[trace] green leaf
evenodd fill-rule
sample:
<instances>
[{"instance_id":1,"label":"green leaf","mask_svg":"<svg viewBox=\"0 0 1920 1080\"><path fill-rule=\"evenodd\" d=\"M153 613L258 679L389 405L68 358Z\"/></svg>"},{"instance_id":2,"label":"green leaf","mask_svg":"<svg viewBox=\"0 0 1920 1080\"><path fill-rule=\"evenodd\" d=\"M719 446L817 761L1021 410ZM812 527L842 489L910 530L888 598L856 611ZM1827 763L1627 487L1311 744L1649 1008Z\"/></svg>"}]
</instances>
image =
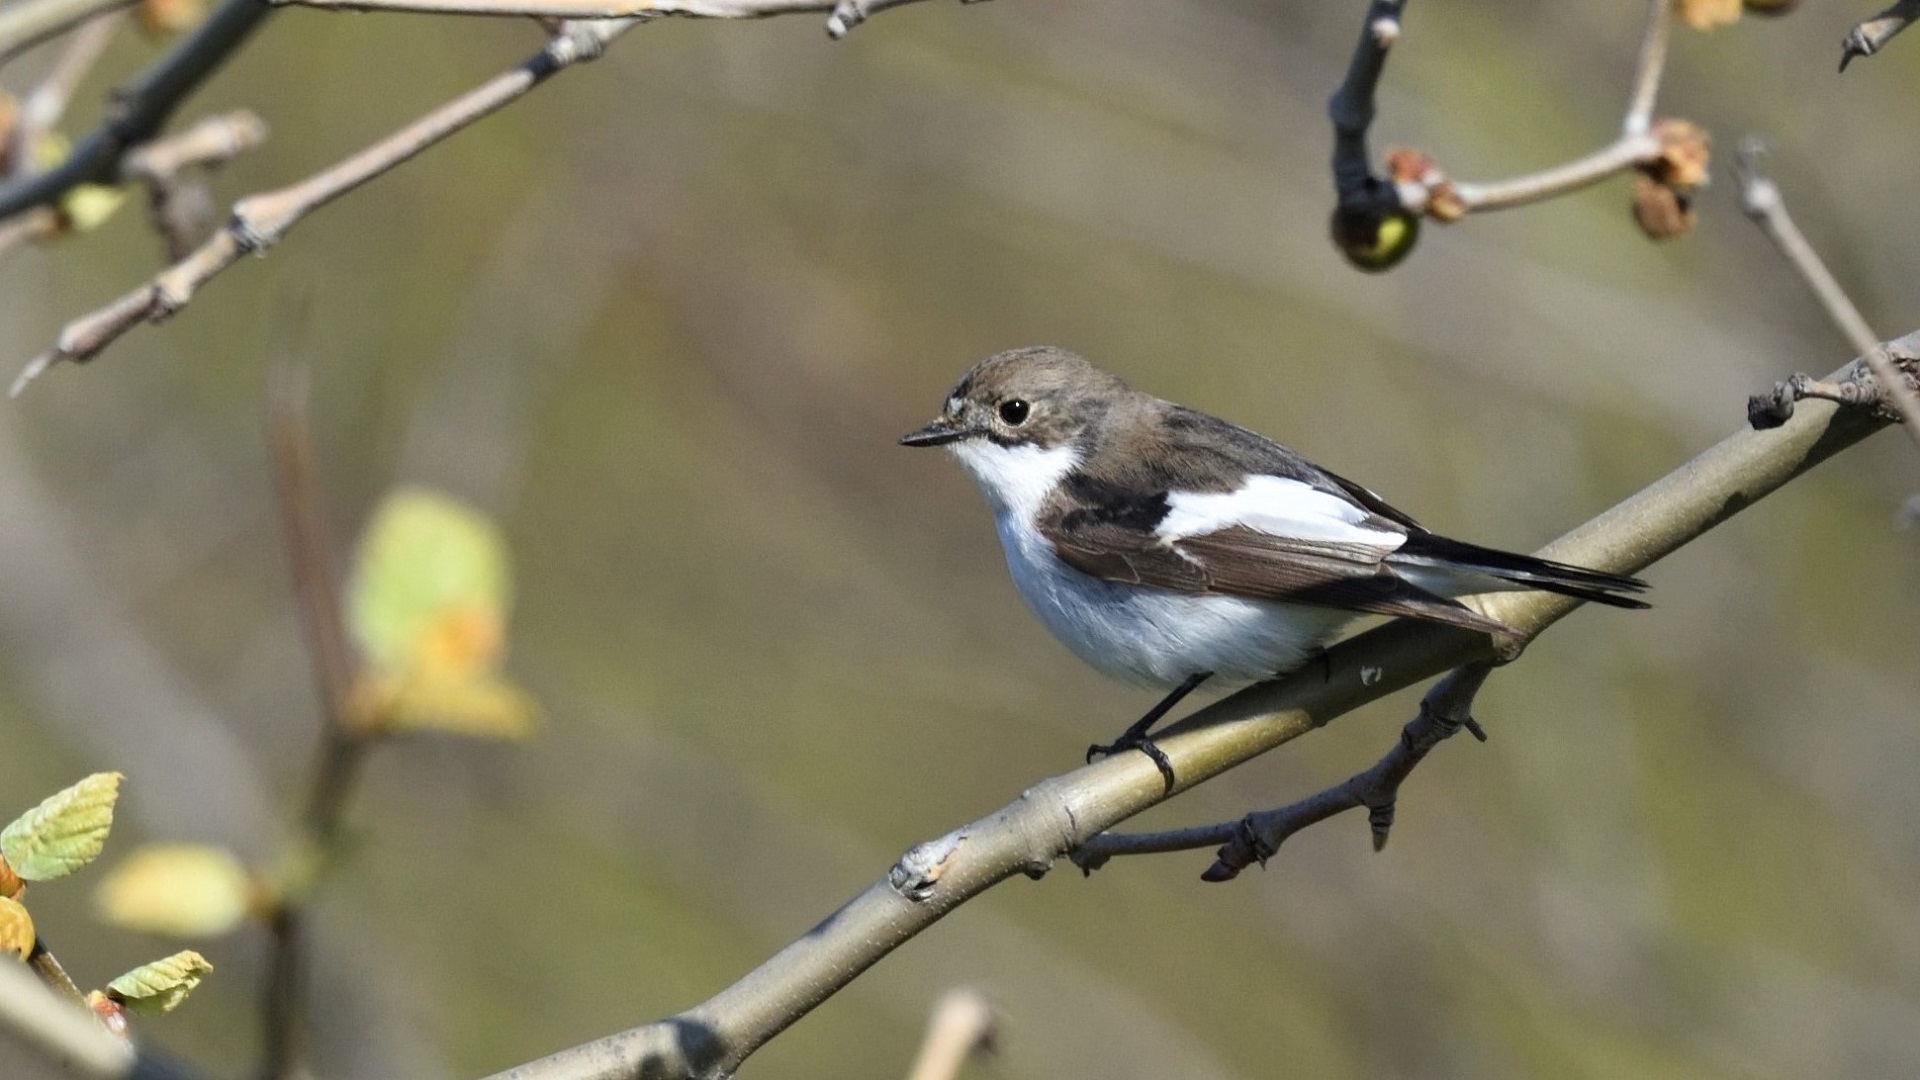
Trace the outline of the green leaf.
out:
<instances>
[{"instance_id":1,"label":"green leaf","mask_svg":"<svg viewBox=\"0 0 1920 1080\"><path fill-rule=\"evenodd\" d=\"M137 968L113 980L107 987L107 996L125 1005L130 1011L147 1012L167 1012L178 1006L213 968L198 952L187 950Z\"/></svg>"},{"instance_id":2,"label":"green leaf","mask_svg":"<svg viewBox=\"0 0 1920 1080\"><path fill-rule=\"evenodd\" d=\"M45 881L64 877L92 861L100 853L112 826L114 808L122 773L97 773L52 796L0 831L0 851L19 877L29 881Z\"/></svg>"},{"instance_id":3,"label":"green leaf","mask_svg":"<svg viewBox=\"0 0 1920 1080\"><path fill-rule=\"evenodd\" d=\"M247 918L253 904L254 886L248 871L232 853L221 847L195 844L158 844L142 847L111 869L94 894L99 912L107 922L138 932L185 937L214 937L233 931Z\"/></svg>"},{"instance_id":4,"label":"green leaf","mask_svg":"<svg viewBox=\"0 0 1920 1080\"><path fill-rule=\"evenodd\" d=\"M11 953L24 962L31 954L36 938L32 918L24 905L11 898L0 897L0 954Z\"/></svg>"},{"instance_id":5,"label":"green leaf","mask_svg":"<svg viewBox=\"0 0 1920 1080\"><path fill-rule=\"evenodd\" d=\"M394 675L408 675L426 668L477 672L489 670L498 660L511 587L505 549L495 526L481 514L446 497L425 491L404 489L391 495L376 512L361 542L350 598L350 625L359 645L376 666Z\"/></svg>"}]
</instances>

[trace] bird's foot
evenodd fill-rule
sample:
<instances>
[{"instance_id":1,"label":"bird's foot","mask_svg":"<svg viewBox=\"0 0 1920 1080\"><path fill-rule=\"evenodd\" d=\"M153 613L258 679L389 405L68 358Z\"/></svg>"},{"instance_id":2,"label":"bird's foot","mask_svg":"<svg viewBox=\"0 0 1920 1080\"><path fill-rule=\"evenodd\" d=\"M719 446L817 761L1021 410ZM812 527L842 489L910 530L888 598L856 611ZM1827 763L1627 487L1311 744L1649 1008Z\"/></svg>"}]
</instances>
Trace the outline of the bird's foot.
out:
<instances>
[{"instance_id":1,"label":"bird's foot","mask_svg":"<svg viewBox=\"0 0 1920 1080\"><path fill-rule=\"evenodd\" d=\"M1091 745L1085 758L1090 765L1098 757L1110 757L1128 750L1139 749L1153 761L1163 778L1166 792L1170 794L1175 787L1176 777L1170 760L1151 740L1149 733L1154 725L1185 697L1211 676L1211 672L1201 672L1189 676L1143 716L1129 727L1112 743Z\"/></svg>"},{"instance_id":2,"label":"bird's foot","mask_svg":"<svg viewBox=\"0 0 1920 1080\"><path fill-rule=\"evenodd\" d=\"M1152 760L1164 780L1166 792L1171 793L1176 783L1176 778L1171 762L1144 731L1137 733L1131 728L1112 743L1090 745L1087 751L1086 760L1089 764L1100 758L1114 756L1129 750L1140 750Z\"/></svg>"}]
</instances>

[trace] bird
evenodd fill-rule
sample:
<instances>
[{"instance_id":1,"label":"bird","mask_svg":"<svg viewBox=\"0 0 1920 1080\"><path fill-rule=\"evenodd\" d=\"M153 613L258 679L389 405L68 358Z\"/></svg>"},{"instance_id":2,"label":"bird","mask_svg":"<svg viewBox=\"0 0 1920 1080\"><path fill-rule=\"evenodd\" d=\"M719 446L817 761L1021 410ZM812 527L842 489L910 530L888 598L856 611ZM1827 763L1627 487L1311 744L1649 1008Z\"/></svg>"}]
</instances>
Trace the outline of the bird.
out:
<instances>
[{"instance_id":1,"label":"bird","mask_svg":"<svg viewBox=\"0 0 1920 1080\"><path fill-rule=\"evenodd\" d=\"M1292 672L1317 655L1348 623L1363 615L1398 616L1510 638L1518 631L1458 601L1462 595L1536 589L1621 608L1645 608L1643 580L1453 540L1431 532L1371 491L1242 426L1144 393L1065 348L1038 346L1005 350L980 361L956 382L937 418L898 440L903 446L946 448L974 480L990 508L1016 590L1039 621L1082 660L1108 676L1171 691L1112 743L1090 746L1086 760L1138 748L1154 761L1171 792L1175 773L1149 735L1154 724L1198 686L1248 683Z\"/></svg>"}]
</instances>

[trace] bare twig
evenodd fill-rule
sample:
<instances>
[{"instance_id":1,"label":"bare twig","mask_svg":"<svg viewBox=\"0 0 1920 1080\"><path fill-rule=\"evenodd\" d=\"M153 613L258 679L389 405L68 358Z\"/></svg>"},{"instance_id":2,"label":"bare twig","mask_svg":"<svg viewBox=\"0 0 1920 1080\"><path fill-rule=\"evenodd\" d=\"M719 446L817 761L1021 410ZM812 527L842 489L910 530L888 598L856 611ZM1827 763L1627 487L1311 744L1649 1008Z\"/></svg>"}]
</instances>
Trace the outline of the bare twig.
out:
<instances>
[{"instance_id":1,"label":"bare twig","mask_svg":"<svg viewBox=\"0 0 1920 1080\"><path fill-rule=\"evenodd\" d=\"M1650 130L1659 88L1665 68L1676 0L1651 0L1637 59L1622 129L1623 137L1644 134Z\"/></svg>"},{"instance_id":2,"label":"bare twig","mask_svg":"<svg viewBox=\"0 0 1920 1080\"><path fill-rule=\"evenodd\" d=\"M864 20L887 9L913 3L918 0L271 0L274 4L354 11L408 11L433 13L575 19L602 19L665 15L726 19L746 19L807 12L829 12L828 33L837 40Z\"/></svg>"},{"instance_id":3,"label":"bare twig","mask_svg":"<svg viewBox=\"0 0 1920 1080\"><path fill-rule=\"evenodd\" d=\"M609 42L645 20L569 23L528 61L420 118L364 150L304 180L279 190L250 196L236 203L229 223L188 256L108 306L67 324L58 337L56 347L31 361L14 382L11 393L16 395L37 375L58 360L85 362L142 321L160 321L187 305L201 286L247 254L265 251L314 210L417 155L429 147L508 104L557 73L578 62L596 58Z\"/></svg>"},{"instance_id":4,"label":"bare twig","mask_svg":"<svg viewBox=\"0 0 1920 1080\"><path fill-rule=\"evenodd\" d=\"M1829 318L1871 370L1888 404L1898 413L1909 436L1920 446L1920 399L1896 369L1893 358L1881 346L1868 323L1791 218L1779 188L1762 170L1759 162L1766 149L1760 140L1748 137L1739 146L1737 170L1740 178L1743 209L1764 231L1819 300Z\"/></svg>"},{"instance_id":5,"label":"bare twig","mask_svg":"<svg viewBox=\"0 0 1920 1080\"><path fill-rule=\"evenodd\" d=\"M51 207L40 206L0 222L0 259L4 259L13 249L24 243L51 238L60 232L62 225L61 215Z\"/></svg>"},{"instance_id":6,"label":"bare twig","mask_svg":"<svg viewBox=\"0 0 1920 1080\"><path fill-rule=\"evenodd\" d=\"M1470 713L1474 697L1492 668L1486 664L1472 664L1453 670L1425 695L1416 716L1405 725L1398 740L1375 765L1339 784L1282 807L1249 814L1235 822L1149 834L1100 834L1072 854L1073 861L1088 873L1115 856L1188 850L1221 845L1215 863L1202 876L1204 881L1228 881L1253 862L1264 864L1292 834L1351 809L1367 807L1375 851L1384 849L1394 817L1399 787L1432 748L1465 727L1484 739Z\"/></svg>"},{"instance_id":7,"label":"bare twig","mask_svg":"<svg viewBox=\"0 0 1920 1080\"><path fill-rule=\"evenodd\" d=\"M1843 39L1839 70L1843 72L1854 58L1873 55L1920 17L1920 0L1897 0L1893 5L1871 18L1856 25Z\"/></svg>"},{"instance_id":8,"label":"bare twig","mask_svg":"<svg viewBox=\"0 0 1920 1080\"><path fill-rule=\"evenodd\" d=\"M1374 96L1389 47L1399 38L1402 0L1373 0L1345 78L1328 106L1335 133L1333 172L1337 198L1333 226L1334 241L1363 267L1376 270L1391 264L1376 253L1383 224L1398 215L1419 215L1450 223L1467 214L1511 208L1566 194L1635 168L1650 168L1660 161L1665 148L1652 120L1665 63L1673 18L1672 0L1651 0L1620 135L1602 148L1568 163L1507 180L1475 183L1452 180L1427 154L1406 150L1389 153L1384 170L1376 173L1367 148L1367 132L1375 115Z\"/></svg>"},{"instance_id":9,"label":"bare twig","mask_svg":"<svg viewBox=\"0 0 1920 1080\"><path fill-rule=\"evenodd\" d=\"M122 156L133 147L149 140L160 130L176 106L218 68L274 9L263 0L227 0L204 21L178 42L134 83L116 94L100 124L79 141L66 159L50 170L12 178L0 186L0 221L36 206L51 204L75 186L85 183L111 183L118 177Z\"/></svg>"},{"instance_id":10,"label":"bare twig","mask_svg":"<svg viewBox=\"0 0 1920 1080\"><path fill-rule=\"evenodd\" d=\"M98 15L132 5L136 0L19 0L0 9L0 65L30 48Z\"/></svg>"},{"instance_id":11,"label":"bare twig","mask_svg":"<svg viewBox=\"0 0 1920 1080\"><path fill-rule=\"evenodd\" d=\"M84 1005L85 996L51 951L43 938L36 938L27 960L28 964L48 987L76 1004Z\"/></svg>"},{"instance_id":12,"label":"bare twig","mask_svg":"<svg viewBox=\"0 0 1920 1080\"><path fill-rule=\"evenodd\" d=\"M251 111L239 110L200 121L186 131L142 145L126 155L122 168L122 178L142 182L148 190L150 220L165 241L168 260L176 261L185 257L211 226L213 201L202 171L221 164L264 141L267 131L265 124Z\"/></svg>"},{"instance_id":13,"label":"bare twig","mask_svg":"<svg viewBox=\"0 0 1920 1080\"><path fill-rule=\"evenodd\" d=\"M33 150L40 137L58 124L79 84L97 63L120 23L117 11L85 23L69 40L47 73L23 101L11 138L7 156L12 174L33 169Z\"/></svg>"},{"instance_id":14,"label":"bare twig","mask_svg":"<svg viewBox=\"0 0 1920 1080\"><path fill-rule=\"evenodd\" d=\"M991 1050L997 1021L991 1005L978 991L962 988L950 991L937 1002L931 1015L928 1029L915 1061L908 1075L908 1080L953 1080L968 1057L975 1053Z\"/></svg>"},{"instance_id":15,"label":"bare twig","mask_svg":"<svg viewBox=\"0 0 1920 1080\"><path fill-rule=\"evenodd\" d=\"M725 1077L760 1046L959 905L1015 874L1038 876L1090 838L1169 797L1157 767L1143 755L1124 755L1041 782L995 814L910 849L880 880L738 982L701 1005L667 1019L591 1042L499 1074L493 1080L634 1080L641 1077ZM1462 665L1500 660L1504 653L1487 637L1444 626L1396 621L1336 644L1309 672L1243 689L1184 720L1155 738L1177 770L1177 793L1328 723L1369 701ZM1880 415L1815 401L1774 431L1739 431L1655 483L1541 550L1542 556L1617 573L1636 573L1883 425ZM1482 610L1530 639L1581 605L1579 600L1551 594L1515 592L1482 598ZM1898 343L1907 349L1920 344L1918 333Z\"/></svg>"},{"instance_id":16,"label":"bare twig","mask_svg":"<svg viewBox=\"0 0 1920 1080\"><path fill-rule=\"evenodd\" d=\"M341 616L341 600L312 451L308 420L306 370L289 357L278 362L270 382L269 416L276 491L303 632L313 664L316 687L322 705L324 728L293 860L307 864L298 881L284 882L268 924L272 943L263 998L261 1080L277 1080L292 1075L306 1052L305 1003L308 951L305 924L305 907L336 851L347 804L373 737L351 723L347 713L357 666Z\"/></svg>"}]
</instances>

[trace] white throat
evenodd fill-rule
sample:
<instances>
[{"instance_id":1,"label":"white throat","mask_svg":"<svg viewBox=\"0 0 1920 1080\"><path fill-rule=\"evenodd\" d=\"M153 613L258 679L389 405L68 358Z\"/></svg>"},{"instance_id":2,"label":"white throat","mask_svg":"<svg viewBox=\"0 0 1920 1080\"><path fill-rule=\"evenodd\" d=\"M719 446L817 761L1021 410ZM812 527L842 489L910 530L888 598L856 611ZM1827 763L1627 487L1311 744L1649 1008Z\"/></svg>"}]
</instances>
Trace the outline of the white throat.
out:
<instances>
[{"instance_id":1,"label":"white throat","mask_svg":"<svg viewBox=\"0 0 1920 1080\"><path fill-rule=\"evenodd\" d=\"M1079 464L1080 454L1071 444L1044 450L1036 445L1002 446L985 439L974 438L950 444L948 449L975 480L997 517L1029 522L1058 483Z\"/></svg>"}]
</instances>

